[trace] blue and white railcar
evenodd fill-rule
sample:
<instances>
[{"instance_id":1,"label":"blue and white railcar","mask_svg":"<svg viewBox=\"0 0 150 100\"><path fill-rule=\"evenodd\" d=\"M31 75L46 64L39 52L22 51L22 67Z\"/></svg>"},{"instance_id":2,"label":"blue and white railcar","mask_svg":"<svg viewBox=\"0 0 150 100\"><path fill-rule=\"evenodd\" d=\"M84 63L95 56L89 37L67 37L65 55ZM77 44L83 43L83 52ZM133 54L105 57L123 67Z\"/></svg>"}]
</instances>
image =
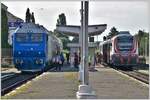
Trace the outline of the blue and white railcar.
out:
<instances>
[{"instance_id":1,"label":"blue and white railcar","mask_svg":"<svg viewBox=\"0 0 150 100\"><path fill-rule=\"evenodd\" d=\"M33 72L42 71L49 66L50 65L48 65L51 60L52 56L55 54L54 52L61 49L53 49L53 45L54 46L58 45L54 43L53 40L55 40L51 34L43 27L39 25L32 23L23 23L23 25L17 29L15 33L13 35L13 60L15 67L19 70L23 72Z\"/></svg>"}]
</instances>

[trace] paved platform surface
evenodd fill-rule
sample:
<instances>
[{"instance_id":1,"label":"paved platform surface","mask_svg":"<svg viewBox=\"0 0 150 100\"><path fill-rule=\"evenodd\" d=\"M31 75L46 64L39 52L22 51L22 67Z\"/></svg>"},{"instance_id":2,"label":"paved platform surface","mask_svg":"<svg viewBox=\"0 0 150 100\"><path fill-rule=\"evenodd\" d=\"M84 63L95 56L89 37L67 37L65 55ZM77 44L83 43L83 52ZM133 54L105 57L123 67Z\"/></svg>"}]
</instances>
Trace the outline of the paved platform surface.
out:
<instances>
[{"instance_id":1,"label":"paved platform surface","mask_svg":"<svg viewBox=\"0 0 150 100\"><path fill-rule=\"evenodd\" d=\"M99 71L95 72L90 72L90 83L97 95L97 98L100 99L148 99L149 97L149 90L148 85L143 84L140 82L136 80L118 72L114 71L114 69L108 68L99 68L97 70Z\"/></svg>"},{"instance_id":2,"label":"paved platform surface","mask_svg":"<svg viewBox=\"0 0 150 100\"><path fill-rule=\"evenodd\" d=\"M78 79L78 73L76 69L68 67L64 67L62 72L47 72L44 74L40 76L23 86L3 97L1 98L16 99L76 99L76 91L77 93L79 83L77 79ZM102 67L97 67L96 69L99 71L91 72L89 73L90 81L90 83L95 92L96 92L98 100L99 99L148 99L149 93L149 87L139 82L121 74L115 71L114 70L114 69Z\"/></svg>"}]
</instances>

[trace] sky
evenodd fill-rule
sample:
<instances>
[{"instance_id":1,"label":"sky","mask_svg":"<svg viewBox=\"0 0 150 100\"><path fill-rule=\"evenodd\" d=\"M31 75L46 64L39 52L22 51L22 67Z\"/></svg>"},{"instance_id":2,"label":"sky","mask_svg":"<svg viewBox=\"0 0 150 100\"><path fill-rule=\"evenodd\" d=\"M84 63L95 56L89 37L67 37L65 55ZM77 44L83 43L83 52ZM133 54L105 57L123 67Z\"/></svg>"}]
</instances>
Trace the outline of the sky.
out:
<instances>
[{"instance_id":1,"label":"sky","mask_svg":"<svg viewBox=\"0 0 150 100\"><path fill-rule=\"evenodd\" d=\"M138 32L139 28L141 30L146 30L144 31L149 32L149 9L148 11L149 6L147 2L145 1L136 1L132 2L128 1L90 1L89 4L89 25L100 24L107 24L107 29L102 34L95 38L97 41L97 39L101 41L103 37L104 36L108 34L113 26L117 28L118 31L129 31L133 35ZM67 22L67 25L80 25L80 21L81 17L80 14L81 2L79 1L33 1L12 1L6 1L8 2L1 1L8 7L8 11L15 15L16 16L23 19L24 21L25 17L26 9L29 8L31 12L34 12L34 14L36 22L45 27L49 30L53 31L56 27L56 25L57 19L59 14L64 13L65 13Z\"/></svg>"}]
</instances>

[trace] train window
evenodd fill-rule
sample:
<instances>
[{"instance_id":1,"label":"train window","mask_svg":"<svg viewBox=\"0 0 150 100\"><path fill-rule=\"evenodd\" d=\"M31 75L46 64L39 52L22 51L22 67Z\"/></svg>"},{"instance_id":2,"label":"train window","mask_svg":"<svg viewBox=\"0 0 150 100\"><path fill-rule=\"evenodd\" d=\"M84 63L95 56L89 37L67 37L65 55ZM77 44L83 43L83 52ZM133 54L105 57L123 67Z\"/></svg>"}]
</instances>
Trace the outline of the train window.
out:
<instances>
[{"instance_id":1,"label":"train window","mask_svg":"<svg viewBox=\"0 0 150 100\"><path fill-rule=\"evenodd\" d=\"M133 45L133 37L129 36L131 37L123 36L125 37L120 37L116 40L118 40L118 44L116 45L118 45L118 49L121 51L130 51L132 49Z\"/></svg>"},{"instance_id":2,"label":"train window","mask_svg":"<svg viewBox=\"0 0 150 100\"><path fill-rule=\"evenodd\" d=\"M43 39L42 35L43 34L39 33L34 34L36 33L32 34L31 35L31 41L34 42L41 42Z\"/></svg>"},{"instance_id":3,"label":"train window","mask_svg":"<svg viewBox=\"0 0 150 100\"><path fill-rule=\"evenodd\" d=\"M17 33L16 36L16 41L20 42L24 42L28 41L29 37L28 34L24 33Z\"/></svg>"},{"instance_id":4,"label":"train window","mask_svg":"<svg viewBox=\"0 0 150 100\"><path fill-rule=\"evenodd\" d=\"M123 42L121 43L128 42L133 42L133 37L123 36L125 37L118 37L117 41L118 39L118 42Z\"/></svg>"}]
</instances>

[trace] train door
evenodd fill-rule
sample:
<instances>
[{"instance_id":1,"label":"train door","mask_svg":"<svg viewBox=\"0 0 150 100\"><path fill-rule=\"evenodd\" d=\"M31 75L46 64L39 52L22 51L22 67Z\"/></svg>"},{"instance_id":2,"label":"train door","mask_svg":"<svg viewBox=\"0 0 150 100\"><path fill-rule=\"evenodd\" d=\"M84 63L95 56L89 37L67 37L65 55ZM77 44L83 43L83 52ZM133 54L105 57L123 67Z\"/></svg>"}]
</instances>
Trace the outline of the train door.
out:
<instances>
[{"instance_id":1,"label":"train door","mask_svg":"<svg viewBox=\"0 0 150 100\"><path fill-rule=\"evenodd\" d=\"M110 64L111 62L111 55L112 47L112 43L111 42L107 44L107 63Z\"/></svg>"},{"instance_id":2,"label":"train door","mask_svg":"<svg viewBox=\"0 0 150 100\"><path fill-rule=\"evenodd\" d=\"M107 44L103 44L103 62L106 63L107 63Z\"/></svg>"}]
</instances>

